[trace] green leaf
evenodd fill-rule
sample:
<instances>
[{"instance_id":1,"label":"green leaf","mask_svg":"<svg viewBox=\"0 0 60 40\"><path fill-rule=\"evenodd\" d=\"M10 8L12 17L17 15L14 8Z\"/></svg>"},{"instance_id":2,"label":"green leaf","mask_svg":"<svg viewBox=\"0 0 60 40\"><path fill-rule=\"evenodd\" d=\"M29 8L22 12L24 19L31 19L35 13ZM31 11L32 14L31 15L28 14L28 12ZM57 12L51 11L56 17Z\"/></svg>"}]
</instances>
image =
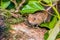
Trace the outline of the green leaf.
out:
<instances>
[{"instance_id":1,"label":"green leaf","mask_svg":"<svg viewBox=\"0 0 60 40\"><path fill-rule=\"evenodd\" d=\"M55 40L55 39L58 34L60 30L60 19L56 24L54 28L50 30L52 31L49 33L49 38L48 36L47 40Z\"/></svg>"},{"instance_id":2,"label":"green leaf","mask_svg":"<svg viewBox=\"0 0 60 40\"><path fill-rule=\"evenodd\" d=\"M10 5L6 8L8 9L11 10L9 9L14 9L15 7L14 3L10 2Z\"/></svg>"},{"instance_id":3,"label":"green leaf","mask_svg":"<svg viewBox=\"0 0 60 40\"><path fill-rule=\"evenodd\" d=\"M49 27L49 23L43 23L39 25L42 27L46 27L50 29Z\"/></svg>"},{"instance_id":4,"label":"green leaf","mask_svg":"<svg viewBox=\"0 0 60 40\"><path fill-rule=\"evenodd\" d=\"M49 31L45 33L44 36L44 40L48 40L47 39L49 35Z\"/></svg>"},{"instance_id":5,"label":"green leaf","mask_svg":"<svg viewBox=\"0 0 60 40\"><path fill-rule=\"evenodd\" d=\"M53 17L51 21L48 23L49 22L40 24L41 27L46 27L50 29L54 28L54 27L57 22L57 17Z\"/></svg>"},{"instance_id":6,"label":"green leaf","mask_svg":"<svg viewBox=\"0 0 60 40\"><path fill-rule=\"evenodd\" d=\"M8 7L10 3L10 1L5 1L7 2L1 1L1 8L4 9Z\"/></svg>"},{"instance_id":7,"label":"green leaf","mask_svg":"<svg viewBox=\"0 0 60 40\"><path fill-rule=\"evenodd\" d=\"M57 22L57 17L53 17L51 22L49 24L50 29L52 29L55 25Z\"/></svg>"},{"instance_id":8,"label":"green leaf","mask_svg":"<svg viewBox=\"0 0 60 40\"><path fill-rule=\"evenodd\" d=\"M56 38L60 38L60 32L59 32Z\"/></svg>"},{"instance_id":9,"label":"green leaf","mask_svg":"<svg viewBox=\"0 0 60 40\"><path fill-rule=\"evenodd\" d=\"M22 14L27 13L34 13L36 11L40 10L44 10L44 7L41 5L40 5L38 1L29 1L29 3L23 7L21 11L20 11Z\"/></svg>"}]
</instances>

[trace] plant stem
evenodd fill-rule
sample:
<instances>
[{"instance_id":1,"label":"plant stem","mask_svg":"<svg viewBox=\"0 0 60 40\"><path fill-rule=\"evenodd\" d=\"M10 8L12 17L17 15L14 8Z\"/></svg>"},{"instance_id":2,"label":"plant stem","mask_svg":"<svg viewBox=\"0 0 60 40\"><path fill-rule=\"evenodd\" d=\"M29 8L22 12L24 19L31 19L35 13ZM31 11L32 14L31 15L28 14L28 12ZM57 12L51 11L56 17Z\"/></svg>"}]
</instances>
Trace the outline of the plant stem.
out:
<instances>
[{"instance_id":1,"label":"plant stem","mask_svg":"<svg viewBox=\"0 0 60 40\"><path fill-rule=\"evenodd\" d=\"M50 31L49 36L47 40L55 40L58 33L59 33L60 29L60 19L56 24L54 28L51 30Z\"/></svg>"},{"instance_id":2,"label":"plant stem","mask_svg":"<svg viewBox=\"0 0 60 40\"><path fill-rule=\"evenodd\" d=\"M59 20L60 18L60 17L59 13L55 7L52 7L54 11L55 11L58 18Z\"/></svg>"}]
</instances>

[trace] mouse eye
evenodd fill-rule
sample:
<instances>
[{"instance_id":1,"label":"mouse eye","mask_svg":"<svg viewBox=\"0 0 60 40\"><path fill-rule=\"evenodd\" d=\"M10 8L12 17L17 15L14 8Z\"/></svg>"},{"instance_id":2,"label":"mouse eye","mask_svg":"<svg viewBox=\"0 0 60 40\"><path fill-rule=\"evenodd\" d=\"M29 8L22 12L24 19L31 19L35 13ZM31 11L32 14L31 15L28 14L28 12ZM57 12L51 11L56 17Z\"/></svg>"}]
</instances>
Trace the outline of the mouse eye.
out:
<instances>
[{"instance_id":1,"label":"mouse eye","mask_svg":"<svg viewBox=\"0 0 60 40\"><path fill-rule=\"evenodd\" d=\"M33 19L36 20L36 18Z\"/></svg>"}]
</instances>

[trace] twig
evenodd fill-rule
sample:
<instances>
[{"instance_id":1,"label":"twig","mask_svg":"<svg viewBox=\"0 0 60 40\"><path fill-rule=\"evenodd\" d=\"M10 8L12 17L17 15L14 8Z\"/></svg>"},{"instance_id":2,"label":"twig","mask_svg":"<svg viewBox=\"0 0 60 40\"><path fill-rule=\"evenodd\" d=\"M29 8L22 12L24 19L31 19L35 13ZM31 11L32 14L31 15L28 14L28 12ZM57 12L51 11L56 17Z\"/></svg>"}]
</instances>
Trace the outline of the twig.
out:
<instances>
[{"instance_id":1,"label":"twig","mask_svg":"<svg viewBox=\"0 0 60 40\"><path fill-rule=\"evenodd\" d=\"M25 2L25 0L22 0L22 1L16 9L15 13L16 12L20 11L19 10Z\"/></svg>"},{"instance_id":2,"label":"twig","mask_svg":"<svg viewBox=\"0 0 60 40\"><path fill-rule=\"evenodd\" d=\"M12 1L15 5L15 9L17 7L17 3L16 0L11 0L11 3Z\"/></svg>"},{"instance_id":3,"label":"twig","mask_svg":"<svg viewBox=\"0 0 60 40\"><path fill-rule=\"evenodd\" d=\"M50 14L51 15L56 16L54 15L49 12L48 12L52 7L56 5L56 3L54 3L53 6L48 7L46 10L46 12Z\"/></svg>"},{"instance_id":4,"label":"twig","mask_svg":"<svg viewBox=\"0 0 60 40\"><path fill-rule=\"evenodd\" d=\"M54 3L53 6L51 6L46 9L47 11L51 9L51 8L57 4L58 3Z\"/></svg>"}]
</instances>

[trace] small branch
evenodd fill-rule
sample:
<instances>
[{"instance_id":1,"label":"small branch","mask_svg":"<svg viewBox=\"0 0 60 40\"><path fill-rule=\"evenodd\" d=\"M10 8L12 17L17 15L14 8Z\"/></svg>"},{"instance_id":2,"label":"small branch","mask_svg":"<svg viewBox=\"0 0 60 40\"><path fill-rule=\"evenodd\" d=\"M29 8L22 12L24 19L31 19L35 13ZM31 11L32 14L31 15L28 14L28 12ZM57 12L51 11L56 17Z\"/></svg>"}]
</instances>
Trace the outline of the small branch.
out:
<instances>
[{"instance_id":1,"label":"small branch","mask_svg":"<svg viewBox=\"0 0 60 40\"><path fill-rule=\"evenodd\" d=\"M19 14L11 13L12 16L16 18L20 18L22 16Z\"/></svg>"},{"instance_id":2,"label":"small branch","mask_svg":"<svg viewBox=\"0 0 60 40\"><path fill-rule=\"evenodd\" d=\"M11 0L11 3L12 1L15 5L15 9L17 7L17 3L16 0Z\"/></svg>"},{"instance_id":3,"label":"small branch","mask_svg":"<svg viewBox=\"0 0 60 40\"><path fill-rule=\"evenodd\" d=\"M20 11L19 10L25 2L25 0L22 0L22 1L16 9L15 13L16 12Z\"/></svg>"},{"instance_id":4,"label":"small branch","mask_svg":"<svg viewBox=\"0 0 60 40\"><path fill-rule=\"evenodd\" d=\"M52 7L56 5L56 3L54 3L54 4L46 9L47 10L45 11L51 15L56 16L54 15L49 12L48 12Z\"/></svg>"},{"instance_id":5,"label":"small branch","mask_svg":"<svg viewBox=\"0 0 60 40\"><path fill-rule=\"evenodd\" d=\"M51 6L46 9L47 11L51 9L52 7L56 5L56 3L54 3L53 6Z\"/></svg>"}]
</instances>

